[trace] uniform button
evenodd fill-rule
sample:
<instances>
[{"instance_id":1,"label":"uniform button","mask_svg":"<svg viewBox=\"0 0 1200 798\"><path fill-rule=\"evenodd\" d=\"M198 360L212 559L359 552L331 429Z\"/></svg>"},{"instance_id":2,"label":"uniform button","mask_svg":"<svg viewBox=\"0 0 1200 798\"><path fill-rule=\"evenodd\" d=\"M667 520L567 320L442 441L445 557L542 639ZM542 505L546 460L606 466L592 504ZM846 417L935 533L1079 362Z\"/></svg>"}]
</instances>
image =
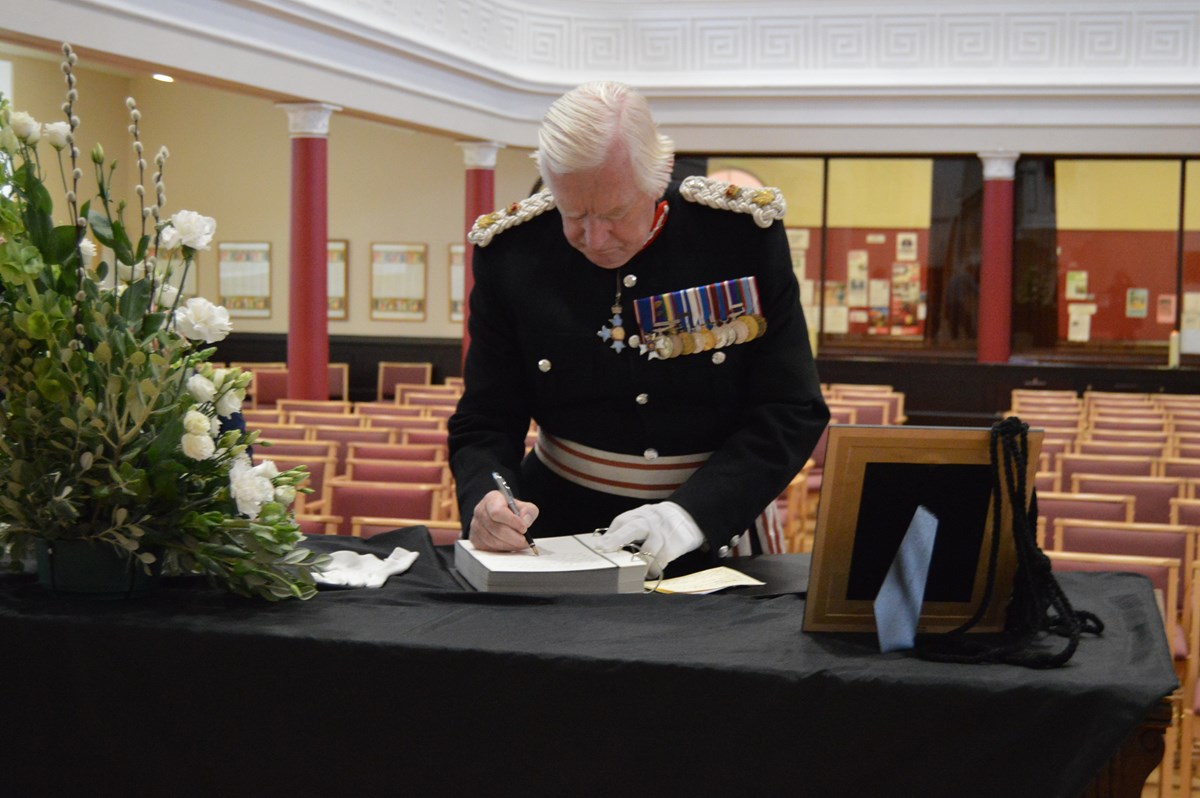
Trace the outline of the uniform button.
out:
<instances>
[{"instance_id":1,"label":"uniform button","mask_svg":"<svg viewBox=\"0 0 1200 798\"><path fill-rule=\"evenodd\" d=\"M656 449L652 448L647 448L644 452L645 459L650 460L656 459L658 457L658 453Z\"/></svg>"},{"instance_id":2,"label":"uniform button","mask_svg":"<svg viewBox=\"0 0 1200 798\"><path fill-rule=\"evenodd\" d=\"M725 362L726 354L722 351L715 351L711 357L712 361L715 365L719 365Z\"/></svg>"},{"instance_id":3,"label":"uniform button","mask_svg":"<svg viewBox=\"0 0 1200 798\"><path fill-rule=\"evenodd\" d=\"M629 335L628 342L629 346L634 347L639 347L640 343L640 339L637 334Z\"/></svg>"},{"instance_id":4,"label":"uniform button","mask_svg":"<svg viewBox=\"0 0 1200 798\"><path fill-rule=\"evenodd\" d=\"M636 403L640 405L644 405L648 403L649 399L649 395L646 393L639 393L635 399Z\"/></svg>"},{"instance_id":5,"label":"uniform button","mask_svg":"<svg viewBox=\"0 0 1200 798\"><path fill-rule=\"evenodd\" d=\"M718 556L723 558L730 556L730 548L727 546L721 546L718 550Z\"/></svg>"},{"instance_id":6,"label":"uniform button","mask_svg":"<svg viewBox=\"0 0 1200 798\"><path fill-rule=\"evenodd\" d=\"M729 543L730 547L735 547L739 544L740 540L740 535L736 535L731 538Z\"/></svg>"},{"instance_id":7,"label":"uniform button","mask_svg":"<svg viewBox=\"0 0 1200 798\"><path fill-rule=\"evenodd\" d=\"M638 279L636 275L632 274L628 274L624 276L623 281L622 281L625 288L632 288L636 286Z\"/></svg>"},{"instance_id":8,"label":"uniform button","mask_svg":"<svg viewBox=\"0 0 1200 798\"><path fill-rule=\"evenodd\" d=\"M537 366L540 371L544 373L548 372L552 369L552 364L550 360L545 358L538 360Z\"/></svg>"}]
</instances>

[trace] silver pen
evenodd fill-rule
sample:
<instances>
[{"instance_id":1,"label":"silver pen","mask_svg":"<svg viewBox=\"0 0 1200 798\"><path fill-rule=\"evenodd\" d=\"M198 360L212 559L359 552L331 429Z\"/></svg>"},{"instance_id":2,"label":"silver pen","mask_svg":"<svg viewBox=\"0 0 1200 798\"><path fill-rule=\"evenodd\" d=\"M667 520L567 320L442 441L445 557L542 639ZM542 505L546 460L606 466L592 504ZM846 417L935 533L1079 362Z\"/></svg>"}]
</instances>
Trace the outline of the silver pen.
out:
<instances>
[{"instance_id":1,"label":"silver pen","mask_svg":"<svg viewBox=\"0 0 1200 798\"><path fill-rule=\"evenodd\" d=\"M494 471L492 477L498 489L503 496L511 512L519 518L521 517L514 497L507 483L499 473ZM535 555L541 556L534 541L528 531L525 531L524 537L529 547Z\"/></svg>"}]
</instances>

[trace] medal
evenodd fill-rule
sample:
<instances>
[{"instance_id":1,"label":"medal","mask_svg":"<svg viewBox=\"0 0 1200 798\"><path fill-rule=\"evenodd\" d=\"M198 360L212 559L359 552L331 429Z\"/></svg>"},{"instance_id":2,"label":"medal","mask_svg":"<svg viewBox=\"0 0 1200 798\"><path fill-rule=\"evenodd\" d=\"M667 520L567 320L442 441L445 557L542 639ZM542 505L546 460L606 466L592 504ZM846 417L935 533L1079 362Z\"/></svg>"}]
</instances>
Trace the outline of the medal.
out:
<instances>
[{"instance_id":1,"label":"medal","mask_svg":"<svg viewBox=\"0 0 1200 798\"><path fill-rule=\"evenodd\" d=\"M611 346L618 354L626 348L626 332L623 326L621 299L622 282L619 268L616 275L616 289L614 302L610 310L612 315L608 322L597 331L597 335L606 343L611 341Z\"/></svg>"}]
</instances>

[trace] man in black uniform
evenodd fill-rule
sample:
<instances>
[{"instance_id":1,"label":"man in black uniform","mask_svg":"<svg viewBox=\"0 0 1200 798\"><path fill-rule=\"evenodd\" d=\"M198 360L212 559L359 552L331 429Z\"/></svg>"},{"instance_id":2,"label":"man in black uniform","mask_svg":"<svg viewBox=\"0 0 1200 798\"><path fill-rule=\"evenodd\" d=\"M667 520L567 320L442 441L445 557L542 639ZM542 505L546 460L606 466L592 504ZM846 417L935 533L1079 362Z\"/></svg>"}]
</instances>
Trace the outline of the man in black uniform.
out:
<instances>
[{"instance_id":1,"label":"man in black uniform","mask_svg":"<svg viewBox=\"0 0 1200 798\"><path fill-rule=\"evenodd\" d=\"M468 239L476 245L464 394L450 423L450 454L465 530L477 548L513 551L527 547L523 534L553 536L610 528L600 543L611 551L636 541L655 560L652 572L674 563L668 574L696 570L733 551L774 551L781 547L773 502L809 456L829 418L819 387L782 222L784 200L775 189L743 189L696 176L668 186L674 156L671 140L659 134L643 97L622 84L599 82L577 87L552 104L539 134L538 165L546 190L478 220ZM520 498L514 515L492 480L499 471ZM523 444L532 418L538 426L537 446L526 457Z\"/></svg>"}]
</instances>

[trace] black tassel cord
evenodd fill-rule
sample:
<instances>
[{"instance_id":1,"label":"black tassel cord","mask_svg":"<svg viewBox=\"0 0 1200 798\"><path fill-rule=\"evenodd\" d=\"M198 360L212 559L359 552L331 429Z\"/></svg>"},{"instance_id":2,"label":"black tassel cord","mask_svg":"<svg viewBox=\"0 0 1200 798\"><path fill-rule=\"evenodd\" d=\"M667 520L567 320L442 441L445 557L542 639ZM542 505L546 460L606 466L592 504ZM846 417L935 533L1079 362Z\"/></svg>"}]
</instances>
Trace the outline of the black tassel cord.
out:
<instances>
[{"instance_id":1,"label":"black tassel cord","mask_svg":"<svg viewBox=\"0 0 1200 798\"><path fill-rule=\"evenodd\" d=\"M1036 544L1037 499L1035 491L1028 511L1024 513L1028 466L1028 425L1015 416L997 423L991 428L990 451L992 477L993 530L983 599L972 617L957 629L922 643L917 650L922 658L936 661L970 663L997 662L1039 669L1062 667L1072 658L1083 633L1101 634L1105 625L1095 614L1073 609L1052 571L1050 561ZM980 621L993 598L1000 541L1003 535L1001 520L1001 498L1006 495L1012 510L1012 536L1017 558L1017 567L1011 600L1007 609L1004 635L1000 642L989 644L969 640L964 634ZM1055 653L1034 645L1047 634L1066 638L1066 645Z\"/></svg>"}]
</instances>

